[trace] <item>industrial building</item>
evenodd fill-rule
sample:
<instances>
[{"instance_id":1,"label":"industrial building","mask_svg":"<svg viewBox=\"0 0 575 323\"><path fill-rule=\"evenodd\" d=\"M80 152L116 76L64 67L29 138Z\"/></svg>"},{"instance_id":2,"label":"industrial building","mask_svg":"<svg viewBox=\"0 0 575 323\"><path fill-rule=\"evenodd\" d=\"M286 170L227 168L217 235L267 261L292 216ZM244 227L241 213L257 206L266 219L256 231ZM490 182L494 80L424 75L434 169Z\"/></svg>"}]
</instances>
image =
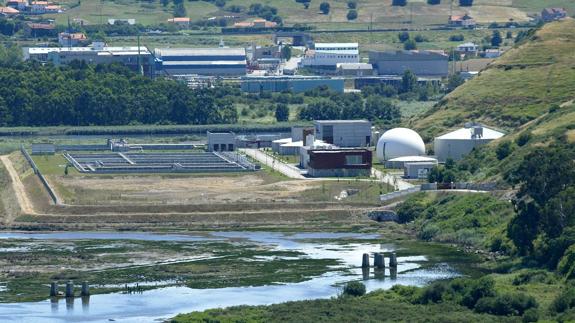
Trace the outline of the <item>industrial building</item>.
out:
<instances>
[{"instance_id":1,"label":"industrial building","mask_svg":"<svg viewBox=\"0 0 575 323\"><path fill-rule=\"evenodd\" d=\"M308 145L306 140L309 135L313 135L314 130L313 127L298 126L294 126L291 130L291 137L274 140L272 143L272 151L281 155L298 155L300 152L300 148ZM314 143L309 143L312 145Z\"/></svg>"},{"instance_id":2,"label":"industrial building","mask_svg":"<svg viewBox=\"0 0 575 323\"><path fill-rule=\"evenodd\" d=\"M371 122L364 120L318 120L314 122L315 138L324 142L335 145L339 147L366 147L370 145L371 141Z\"/></svg>"},{"instance_id":3,"label":"industrial building","mask_svg":"<svg viewBox=\"0 0 575 323\"><path fill-rule=\"evenodd\" d=\"M378 141L376 149L377 157L380 162L385 162L399 157L418 156L425 156L425 145L423 140L417 132L407 128L395 128L385 132Z\"/></svg>"},{"instance_id":4,"label":"industrial building","mask_svg":"<svg viewBox=\"0 0 575 323\"><path fill-rule=\"evenodd\" d=\"M109 47L101 42L94 42L90 47L27 47L23 49L24 60L33 60L43 62L50 62L56 66L66 65L74 61L83 61L89 64L104 64L119 63L129 68L134 71L139 71L141 66L141 70L146 75L151 76L153 73L153 57L146 47Z\"/></svg>"},{"instance_id":5,"label":"industrial building","mask_svg":"<svg viewBox=\"0 0 575 323\"><path fill-rule=\"evenodd\" d=\"M234 151L236 148L236 135L232 132L227 132L217 133L207 131L207 149L209 152L228 151Z\"/></svg>"},{"instance_id":6,"label":"industrial building","mask_svg":"<svg viewBox=\"0 0 575 323\"><path fill-rule=\"evenodd\" d=\"M371 76L374 74L374 70L372 64L364 63L339 63L335 66L337 66L337 74L341 76L354 76L356 77Z\"/></svg>"},{"instance_id":7,"label":"industrial building","mask_svg":"<svg viewBox=\"0 0 575 323\"><path fill-rule=\"evenodd\" d=\"M334 78L315 76L283 76L244 76L241 80L241 88L243 92L251 93L272 92L283 92L290 91L294 93L300 93L320 87L326 87L335 92L344 93L344 79L340 78Z\"/></svg>"},{"instance_id":8,"label":"industrial building","mask_svg":"<svg viewBox=\"0 0 575 323\"><path fill-rule=\"evenodd\" d=\"M372 161L372 152L367 149L310 149L308 152L309 159L305 165L309 176L316 177L353 177L364 176L368 177L371 175Z\"/></svg>"},{"instance_id":9,"label":"industrial building","mask_svg":"<svg viewBox=\"0 0 575 323\"><path fill-rule=\"evenodd\" d=\"M479 124L469 123L465 125L465 127L448 133L435 138L434 143L434 150L437 157L440 162L444 162L448 159L452 159L456 161L461 159L472 151L476 147L483 145L500 138L504 136L504 133L491 129Z\"/></svg>"},{"instance_id":10,"label":"industrial building","mask_svg":"<svg viewBox=\"0 0 575 323\"><path fill-rule=\"evenodd\" d=\"M221 76L242 76L246 74L247 63L246 56L246 52L244 48L229 48L222 47L218 48L183 48L175 49L169 48L155 49L154 52L156 61L155 66L158 74L171 76L180 75L198 75Z\"/></svg>"},{"instance_id":11,"label":"industrial building","mask_svg":"<svg viewBox=\"0 0 575 323\"><path fill-rule=\"evenodd\" d=\"M408 179L426 179L433 168L437 166L437 161L433 162L420 162L406 163L404 166L404 177Z\"/></svg>"},{"instance_id":12,"label":"industrial building","mask_svg":"<svg viewBox=\"0 0 575 323\"><path fill-rule=\"evenodd\" d=\"M409 156L399 157L391 159L385 161L385 167L391 169L404 169L406 164L411 163L429 163L438 164L438 160L436 158L429 156L423 156L417 155L419 156Z\"/></svg>"},{"instance_id":13,"label":"industrial building","mask_svg":"<svg viewBox=\"0 0 575 323\"><path fill-rule=\"evenodd\" d=\"M300 67L306 67L330 69L335 72L337 64L342 63L359 63L359 43L316 43L313 49L311 48L306 50L305 54L300 63Z\"/></svg>"},{"instance_id":14,"label":"industrial building","mask_svg":"<svg viewBox=\"0 0 575 323\"><path fill-rule=\"evenodd\" d=\"M355 89L361 90L363 87L370 86L388 85L393 86L397 88L401 87L402 83L402 75L394 75L392 76L370 76L358 77L354 79L354 83ZM419 77L418 75L417 80L418 84L424 86L430 83L440 86L442 79L441 77Z\"/></svg>"},{"instance_id":15,"label":"industrial building","mask_svg":"<svg viewBox=\"0 0 575 323\"><path fill-rule=\"evenodd\" d=\"M449 58L447 54L442 51L433 51L429 50L425 51L414 50L410 51L402 50L397 51L373 51L369 52L369 63L372 64L378 75L401 75L408 69L418 76L424 76L447 77L449 70L448 62Z\"/></svg>"}]
</instances>

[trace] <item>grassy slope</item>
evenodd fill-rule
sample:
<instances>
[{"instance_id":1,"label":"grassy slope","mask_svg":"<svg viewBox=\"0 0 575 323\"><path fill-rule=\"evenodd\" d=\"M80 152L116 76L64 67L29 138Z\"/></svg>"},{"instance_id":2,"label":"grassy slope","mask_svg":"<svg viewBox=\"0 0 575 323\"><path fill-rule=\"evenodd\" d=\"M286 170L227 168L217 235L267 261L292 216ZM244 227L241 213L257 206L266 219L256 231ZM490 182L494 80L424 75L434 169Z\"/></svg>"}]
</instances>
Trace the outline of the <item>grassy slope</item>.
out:
<instances>
[{"instance_id":1,"label":"grassy slope","mask_svg":"<svg viewBox=\"0 0 575 323\"><path fill-rule=\"evenodd\" d=\"M328 1L331 5L331 11L327 16L319 13L319 2L312 2L310 8L306 10L303 5L293 0L228 0L227 5L238 5L246 7L254 3L261 3L276 7L286 23L310 23L322 28L349 28L350 26L362 28L367 27L372 20L375 26L398 27L413 25L417 26L435 24L445 24L450 11L449 1L444 1L439 5L433 6L427 5L425 1L410 1L411 5L404 7L394 7L390 5L392 0L365 0L359 1L358 11L359 17L349 25L342 25L341 22L347 22L346 15L348 10L346 0L334 0ZM82 1L80 5L67 11L72 18L80 17L92 23L99 23L101 18L100 13L101 9L103 21L109 18L134 18L145 24L164 22L172 15L171 5L163 8L158 1L147 2L132 0L124 0L104 1L104 6L100 9L100 1L96 0ZM471 13L479 22L488 23L494 21L506 22L511 18L517 21L528 19L528 14L536 13L546 6L554 6L565 7L569 10L575 9L575 4L569 0L476 0L474 6L470 8L460 8L454 0L454 14ZM211 3L200 1L185 1L188 15L194 20L223 14L219 9ZM78 4L78 0L62 0L58 2L68 7ZM66 24L66 15L53 15L59 23ZM409 22L411 14L414 22Z\"/></svg>"},{"instance_id":2,"label":"grassy slope","mask_svg":"<svg viewBox=\"0 0 575 323\"><path fill-rule=\"evenodd\" d=\"M546 25L538 31L533 39L509 51L483 71L481 75L465 84L446 97L444 101L433 109L423 118L413 121L413 126L421 131L428 137L443 132L452 127L459 127L464 122L471 120L483 121L487 124L512 130L546 113L552 105L560 105L575 98L575 62L572 57L575 50L575 20L570 20Z\"/></svg>"}]
</instances>

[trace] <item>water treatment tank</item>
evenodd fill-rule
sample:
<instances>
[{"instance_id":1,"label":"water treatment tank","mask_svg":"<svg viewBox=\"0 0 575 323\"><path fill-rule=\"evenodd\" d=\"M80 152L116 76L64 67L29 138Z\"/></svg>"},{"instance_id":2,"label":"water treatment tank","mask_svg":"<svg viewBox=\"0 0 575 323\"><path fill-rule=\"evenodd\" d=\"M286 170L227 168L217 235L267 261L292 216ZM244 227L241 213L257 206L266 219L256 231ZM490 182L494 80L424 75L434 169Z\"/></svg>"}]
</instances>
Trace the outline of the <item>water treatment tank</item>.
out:
<instances>
[{"instance_id":1,"label":"water treatment tank","mask_svg":"<svg viewBox=\"0 0 575 323\"><path fill-rule=\"evenodd\" d=\"M411 156L420 156L425 155L425 145L421 137L413 130L405 128L394 128L384 133L378 141L376 149L377 157L380 162L400 157Z\"/></svg>"}]
</instances>

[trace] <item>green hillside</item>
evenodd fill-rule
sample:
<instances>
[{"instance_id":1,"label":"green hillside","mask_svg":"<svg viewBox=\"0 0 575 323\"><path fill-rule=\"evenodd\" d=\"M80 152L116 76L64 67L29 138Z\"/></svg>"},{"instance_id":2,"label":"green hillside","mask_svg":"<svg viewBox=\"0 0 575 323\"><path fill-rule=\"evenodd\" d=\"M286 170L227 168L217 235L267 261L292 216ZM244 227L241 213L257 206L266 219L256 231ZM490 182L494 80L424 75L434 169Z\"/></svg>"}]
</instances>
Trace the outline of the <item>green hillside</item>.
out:
<instances>
[{"instance_id":1,"label":"green hillside","mask_svg":"<svg viewBox=\"0 0 575 323\"><path fill-rule=\"evenodd\" d=\"M467 121L475 120L510 131L515 130L533 120L542 117L554 106L564 106L563 110L570 110L570 100L575 99L575 62L573 53L575 53L575 20L571 19L545 25L520 45L510 50L480 73L478 77L461 86L449 95L437 106L420 119L412 121L412 126L420 130L429 138L450 128L460 126ZM566 116L560 116L561 122L571 115L565 111ZM547 128L555 126L552 122ZM544 133L549 130L539 130Z\"/></svg>"},{"instance_id":2,"label":"green hillside","mask_svg":"<svg viewBox=\"0 0 575 323\"><path fill-rule=\"evenodd\" d=\"M371 22L376 27L403 27L441 24L445 24L450 11L450 1L444 0L438 5L430 6L423 0L409 0L406 7L391 7L391 0L366 0L358 1L358 18L349 22L346 17L348 11L347 0L327 0L332 7L328 15L319 13L319 1L312 1L308 9L294 0L227 0L223 9L215 5L213 1L185 1L188 16L195 20L216 16L234 15L245 19L247 9L251 4L258 3L275 7L286 24L305 23L312 24L320 28L330 29L353 28L366 28ZM165 22L172 14L172 3L164 6L157 0L142 1L134 0L92 0L88 1L62 0L58 2L68 9L66 14L54 15L59 24L66 24L67 16L84 19L88 23L97 24L110 18L135 18L139 22L145 24L154 24ZM548 6L566 7L572 13L575 9L575 2L568 0L476 0L471 8L458 6L458 1L454 1L453 14L471 13L480 23L515 21L526 21L533 14ZM232 6L239 6L245 9L240 13L231 13L227 9ZM346 21L350 24L340 24Z\"/></svg>"}]
</instances>

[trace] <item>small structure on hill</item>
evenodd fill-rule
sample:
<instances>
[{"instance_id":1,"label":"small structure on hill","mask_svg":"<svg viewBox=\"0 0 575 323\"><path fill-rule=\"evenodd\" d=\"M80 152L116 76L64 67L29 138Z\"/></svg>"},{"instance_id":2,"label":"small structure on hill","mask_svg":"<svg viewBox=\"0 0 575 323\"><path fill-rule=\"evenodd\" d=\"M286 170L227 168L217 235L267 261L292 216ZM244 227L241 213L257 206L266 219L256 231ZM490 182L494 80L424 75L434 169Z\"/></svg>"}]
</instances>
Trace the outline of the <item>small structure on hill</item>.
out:
<instances>
[{"instance_id":1,"label":"small structure on hill","mask_svg":"<svg viewBox=\"0 0 575 323\"><path fill-rule=\"evenodd\" d=\"M464 14L466 15L449 16L448 23L449 26L454 27L459 27L471 29L476 27L476 23L475 19L468 14Z\"/></svg>"}]
</instances>

